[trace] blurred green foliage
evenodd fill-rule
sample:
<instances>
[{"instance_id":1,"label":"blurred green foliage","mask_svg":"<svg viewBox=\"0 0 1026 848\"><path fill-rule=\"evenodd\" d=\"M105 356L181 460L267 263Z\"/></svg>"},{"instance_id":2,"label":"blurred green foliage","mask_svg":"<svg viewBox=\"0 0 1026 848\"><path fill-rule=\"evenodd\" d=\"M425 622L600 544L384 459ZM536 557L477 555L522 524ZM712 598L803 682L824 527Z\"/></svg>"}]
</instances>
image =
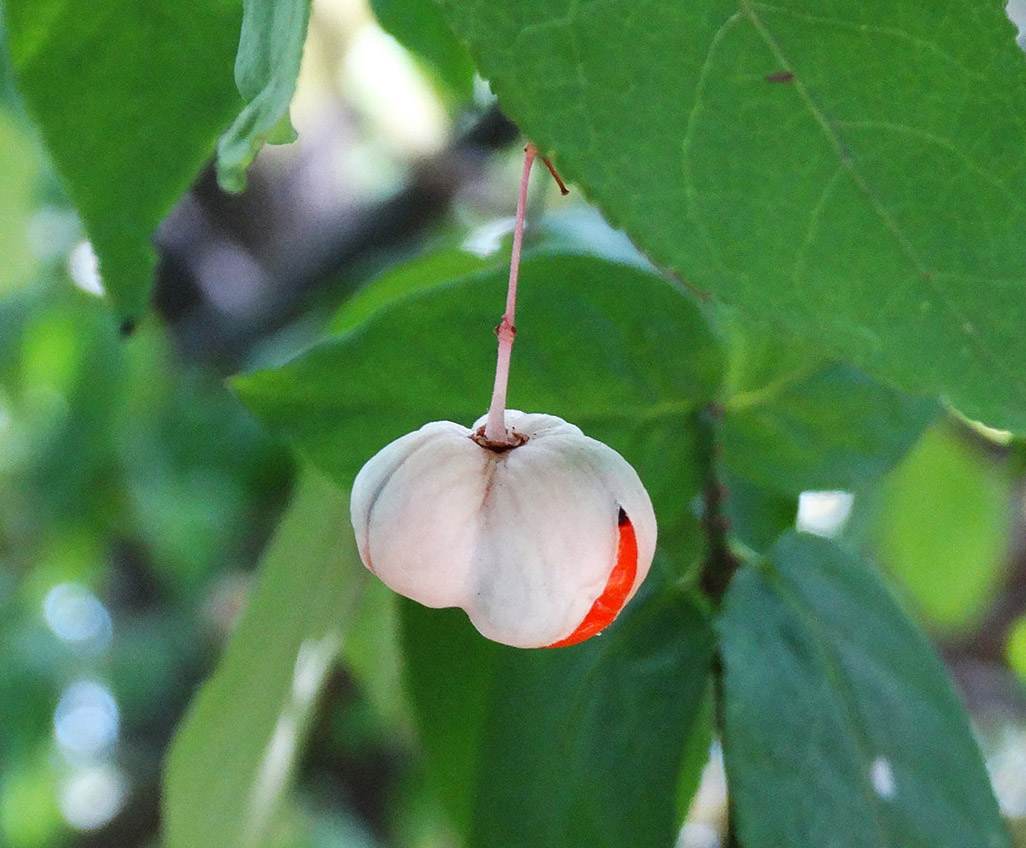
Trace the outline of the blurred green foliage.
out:
<instances>
[{"instance_id":1,"label":"blurred green foliage","mask_svg":"<svg viewBox=\"0 0 1026 848\"><path fill-rule=\"evenodd\" d=\"M6 295L28 281L38 268L27 238L18 238L18 231L34 209L35 194L40 170L39 153L23 126L8 113L0 112L0 160L6 164L0 172L0 195L5 199L0 209L0 296Z\"/></svg>"},{"instance_id":2,"label":"blurred green foliage","mask_svg":"<svg viewBox=\"0 0 1026 848\"><path fill-rule=\"evenodd\" d=\"M70 684L83 679L100 681L116 699L122 740L112 756L133 782L152 782L162 754L161 748L224 628L228 611L206 609L227 575L246 566L266 530L266 515L277 508L289 483L291 460L254 422L215 378L179 363L165 333L148 321L130 341L119 337L114 316L102 301L79 290L57 269L4 303L0 347L0 641L6 646L0 657L0 773L1 801L2 844L46 845L67 827L57 813L56 796L78 766L53 758L54 709ZM57 587L80 587L110 619L107 637L59 637L62 614L74 623L83 610L47 611ZM18 793L29 792L41 814L28 816Z\"/></svg>"},{"instance_id":3,"label":"blurred green foliage","mask_svg":"<svg viewBox=\"0 0 1026 848\"><path fill-rule=\"evenodd\" d=\"M1011 519L1011 494L1007 472L947 425L932 428L881 487L875 530L877 551L882 566L899 579L928 621L943 630L966 629L983 614L999 589L1004 574Z\"/></svg>"},{"instance_id":4,"label":"blurred green foliage","mask_svg":"<svg viewBox=\"0 0 1026 848\"><path fill-rule=\"evenodd\" d=\"M67 819L83 814L71 796L92 778L101 788L90 804L101 805L104 789L143 796L156 782L165 743L233 615L232 576L247 569L289 487L292 458L256 424L215 375L183 362L165 328L147 319L130 339L122 336L108 302L74 285L65 262L79 237L75 216L49 174L38 144L16 110L0 110L0 181L4 196L0 231L0 645L0 844L23 848L64 844L72 832ZM55 712L74 684L91 680L110 693L116 706L116 741L77 754L55 737ZM62 588L72 600L59 603Z\"/></svg>"},{"instance_id":5,"label":"blurred green foliage","mask_svg":"<svg viewBox=\"0 0 1026 848\"><path fill-rule=\"evenodd\" d=\"M298 482L295 498L265 556L259 586L240 621L230 648L194 703L170 753L165 786L167 818L165 828L167 848L221 848L242 834L245 844L266 845L280 822L291 773L282 765L295 760L293 752L301 746L317 705L316 698L347 636L346 630L360 601L367 574L360 564L351 535L339 539L338 528L348 520L348 500L342 491L310 471Z\"/></svg>"}]
</instances>

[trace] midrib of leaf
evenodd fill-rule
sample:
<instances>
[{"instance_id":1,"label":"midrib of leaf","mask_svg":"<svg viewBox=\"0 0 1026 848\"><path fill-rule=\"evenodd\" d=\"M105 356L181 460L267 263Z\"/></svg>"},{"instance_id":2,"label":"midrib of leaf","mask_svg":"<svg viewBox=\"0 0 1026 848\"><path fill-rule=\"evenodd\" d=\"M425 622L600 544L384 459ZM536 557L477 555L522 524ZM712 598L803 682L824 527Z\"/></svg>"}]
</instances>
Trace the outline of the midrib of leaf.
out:
<instances>
[{"instance_id":1,"label":"midrib of leaf","mask_svg":"<svg viewBox=\"0 0 1026 848\"><path fill-rule=\"evenodd\" d=\"M869 735L863 723L850 685L841 663L830 649L830 641L823 624L813 610L806 607L796 592L792 590L788 579L772 565L767 570L772 577L768 582L785 604L803 624L813 637L812 643L827 672L827 681L836 696L836 702L847 721L847 725L850 729L849 737L860 760L860 770L858 782L863 797L873 816L874 824L881 837L880 845L894 844L883 840L889 833L879 814L882 801L872 788L866 776L870 774L875 758Z\"/></svg>"},{"instance_id":2,"label":"midrib of leaf","mask_svg":"<svg viewBox=\"0 0 1026 848\"><path fill-rule=\"evenodd\" d=\"M858 167L832 124L814 100L779 43L757 12L755 8L786 15L797 16L792 10L750 0L738 0L740 13L750 21L759 36L780 64L782 71L795 73L792 82L809 112L820 127L837 155L841 166L850 176L892 236L918 276L923 280L958 324L963 337L994 369L1006 377L1010 386L1014 386L1019 397L1026 400L1026 381L1016 373L992 350L983 344L975 334L964 329L964 325L971 323L936 283L936 277L941 273L927 267L919 257L908 237L883 205ZM715 49L715 43L710 52L710 59ZM734 17L723 26L725 30Z\"/></svg>"}]
</instances>

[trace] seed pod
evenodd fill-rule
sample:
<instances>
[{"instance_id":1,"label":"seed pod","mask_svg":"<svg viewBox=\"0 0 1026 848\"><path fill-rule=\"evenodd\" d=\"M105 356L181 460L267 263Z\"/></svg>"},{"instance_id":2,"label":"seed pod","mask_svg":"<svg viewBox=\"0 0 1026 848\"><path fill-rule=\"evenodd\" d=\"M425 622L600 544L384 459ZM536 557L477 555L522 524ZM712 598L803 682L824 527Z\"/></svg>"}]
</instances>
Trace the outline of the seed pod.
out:
<instances>
[{"instance_id":1,"label":"seed pod","mask_svg":"<svg viewBox=\"0 0 1026 848\"><path fill-rule=\"evenodd\" d=\"M619 454L556 416L507 411L504 421L517 446L498 449L486 446L479 429L484 417L470 429L452 422L433 422L389 444L365 464L355 481L351 499L352 520L363 563L393 590L430 607L462 607L483 636L518 648L572 645L598 633L613 620L647 575L655 549L656 524L651 502L636 472Z\"/></svg>"}]
</instances>

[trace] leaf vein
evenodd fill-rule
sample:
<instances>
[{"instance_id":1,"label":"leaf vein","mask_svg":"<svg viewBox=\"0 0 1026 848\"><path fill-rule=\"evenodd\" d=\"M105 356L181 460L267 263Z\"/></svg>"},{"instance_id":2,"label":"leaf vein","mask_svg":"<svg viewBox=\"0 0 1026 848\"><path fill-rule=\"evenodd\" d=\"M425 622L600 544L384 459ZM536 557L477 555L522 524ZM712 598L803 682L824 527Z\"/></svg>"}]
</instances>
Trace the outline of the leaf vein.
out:
<instances>
[{"instance_id":1,"label":"leaf vein","mask_svg":"<svg viewBox=\"0 0 1026 848\"><path fill-rule=\"evenodd\" d=\"M800 287L801 276L804 269L806 255L814 242L820 220L830 198L839 180L846 172L843 165L839 165L832 176L827 180L821 193L810 213L805 237L795 254L792 277L792 281L796 289Z\"/></svg>"},{"instance_id":2,"label":"leaf vein","mask_svg":"<svg viewBox=\"0 0 1026 848\"><path fill-rule=\"evenodd\" d=\"M701 66L694 90L693 105L689 112L681 144L681 156L682 174L685 190L686 208L693 224L703 239L710 254L724 272L730 272L723 262L706 226L699 215L695 200L697 193L694 182L691 166L691 150L695 135L697 119L703 108L702 95L714 66L714 58L720 45L729 33L743 18L740 11L729 16L712 36L706 56Z\"/></svg>"}]
</instances>

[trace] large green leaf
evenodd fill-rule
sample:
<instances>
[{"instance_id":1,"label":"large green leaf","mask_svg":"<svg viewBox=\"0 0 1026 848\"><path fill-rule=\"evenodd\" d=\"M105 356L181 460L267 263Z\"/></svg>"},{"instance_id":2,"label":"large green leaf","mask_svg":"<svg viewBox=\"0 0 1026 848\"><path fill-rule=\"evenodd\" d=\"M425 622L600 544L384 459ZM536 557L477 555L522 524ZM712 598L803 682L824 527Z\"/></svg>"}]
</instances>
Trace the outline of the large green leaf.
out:
<instances>
[{"instance_id":1,"label":"large green leaf","mask_svg":"<svg viewBox=\"0 0 1026 848\"><path fill-rule=\"evenodd\" d=\"M1001 1L930 3L908 0L824 4L813 0L681 2L677 0L525 3L514 0L440 0L456 32L464 38L507 112L540 147L554 153L565 176L577 181L618 226L622 226L655 261L672 267L692 282L914 393L943 394L966 413L995 425L1026 429L1026 254L1021 243L1026 221L1026 66Z\"/></svg>"},{"instance_id":2,"label":"large green leaf","mask_svg":"<svg viewBox=\"0 0 1026 848\"><path fill-rule=\"evenodd\" d=\"M172 746L165 779L164 812L167 848L263 848L271 844L281 803L325 675L339 651L367 574L359 563L349 525L348 498L331 483L310 470L303 475L291 506L264 559L261 579L215 673L199 693Z\"/></svg>"},{"instance_id":3,"label":"large green leaf","mask_svg":"<svg viewBox=\"0 0 1026 848\"><path fill-rule=\"evenodd\" d=\"M692 300L654 274L591 257L550 255L530 258L524 262L517 317L518 333L511 374L510 407L559 415L621 452L637 468L653 498L660 521L668 527L678 520L693 520L689 503L700 487L700 475L694 459L691 413L716 395L724 366L721 348ZM448 419L468 425L485 412L491 394L496 344L493 332L505 298L506 269L472 273L442 286L425 276L428 289L381 307L364 301L369 316L362 325L322 343L285 367L236 378L234 384L247 405L340 484L348 487L364 462L385 444L431 420ZM396 293L404 288L389 276L387 285Z\"/></svg>"},{"instance_id":4,"label":"large green leaf","mask_svg":"<svg viewBox=\"0 0 1026 848\"><path fill-rule=\"evenodd\" d=\"M166 0L157 4L143 0L97 0L86 7L63 0L4 0L3 9L12 60L25 101L41 131L54 162L82 219L100 262L104 285L122 317L134 318L146 305L156 261L150 241L158 224L212 152L216 137L241 106L230 75L238 41L241 9L237 0Z\"/></svg>"},{"instance_id":5,"label":"large green leaf","mask_svg":"<svg viewBox=\"0 0 1026 848\"><path fill-rule=\"evenodd\" d=\"M617 622L602 635L572 648L523 651L482 640L459 610L435 611L405 602L402 610L410 691L436 783L470 848L603 848L663 848L672 845L680 823L677 805L678 783L692 733L706 740L703 708L713 646L708 616L676 588L637 597ZM689 757L690 769L700 772L705 758Z\"/></svg>"},{"instance_id":6,"label":"large green leaf","mask_svg":"<svg viewBox=\"0 0 1026 848\"><path fill-rule=\"evenodd\" d=\"M852 555L831 540L794 534L783 537L763 565L742 569L730 587L719 623L725 667L725 759L741 844L748 848L843 846L847 848L1001 848L1010 844L982 762L958 700L934 651L903 614L878 578Z\"/></svg>"},{"instance_id":7,"label":"large green leaf","mask_svg":"<svg viewBox=\"0 0 1026 848\"><path fill-rule=\"evenodd\" d=\"M235 78L239 91L247 102L244 108L218 142L218 181L228 190L241 191L246 185L246 169L264 143L285 143L293 141L296 136L289 120L288 108L295 90L310 14L310 0L243 0L244 12L241 35L235 67Z\"/></svg>"}]
</instances>

